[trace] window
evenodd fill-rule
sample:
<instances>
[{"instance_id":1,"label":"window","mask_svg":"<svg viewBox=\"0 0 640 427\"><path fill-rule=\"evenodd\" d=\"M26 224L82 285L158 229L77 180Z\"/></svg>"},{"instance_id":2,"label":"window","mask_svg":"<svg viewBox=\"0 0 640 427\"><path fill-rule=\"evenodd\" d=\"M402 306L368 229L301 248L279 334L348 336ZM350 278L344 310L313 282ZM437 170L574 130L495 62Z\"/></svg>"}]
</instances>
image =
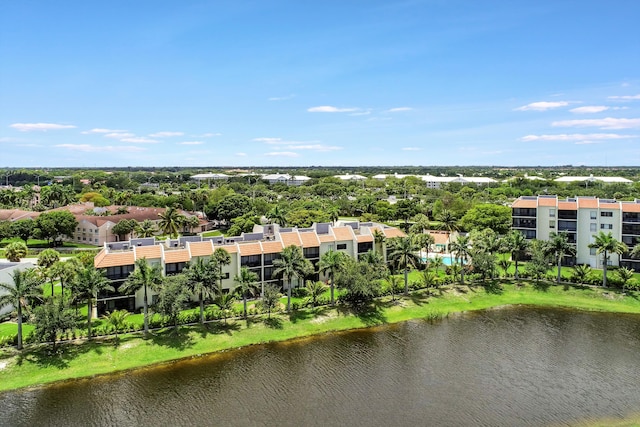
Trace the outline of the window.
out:
<instances>
[{"instance_id":1,"label":"window","mask_svg":"<svg viewBox=\"0 0 640 427\"><path fill-rule=\"evenodd\" d=\"M596 232L597 230L597 224L595 223L590 223L590 232Z\"/></svg>"},{"instance_id":2,"label":"window","mask_svg":"<svg viewBox=\"0 0 640 427\"><path fill-rule=\"evenodd\" d=\"M555 220L549 220L549 228L555 228L556 224Z\"/></svg>"},{"instance_id":3,"label":"window","mask_svg":"<svg viewBox=\"0 0 640 427\"><path fill-rule=\"evenodd\" d=\"M602 211L601 213L601 217L611 217L613 216L613 212L611 211Z\"/></svg>"},{"instance_id":4,"label":"window","mask_svg":"<svg viewBox=\"0 0 640 427\"><path fill-rule=\"evenodd\" d=\"M591 256L595 256L596 254L596 248L590 248L590 254Z\"/></svg>"},{"instance_id":5,"label":"window","mask_svg":"<svg viewBox=\"0 0 640 427\"><path fill-rule=\"evenodd\" d=\"M614 227L613 226L612 224L601 224L600 227L602 229L606 229L610 230Z\"/></svg>"},{"instance_id":6,"label":"window","mask_svg":"<svg viewBox=\"0 0 640 427\"><path fill-rule=\"evenodd\" d=\"M553 208L549 210L549 217L554 218L555 218L556 214L556 210L557 209Z\"/></svg>"},{"instance_id":7,"label":"window","mask_svg":"<svg viewBox=\"0 0 640 427\"><path fill-rule=\"evenodd\" d=\"M98 243L99 241L99 239L95 239L95 243Z\"/></svg>"},{"instance_id":8,"label":"window","mask_svg":"<svg viewBox=\"0 0 640 427\"><path fill-rule=\"evenodd\" d=\"M595 211L590 211L590 219L594 220L595 219L597 218L597 212Z\"/></svg>"},{"instance_id":9,"label":"window","mask_svg":"<svg viewBox=\"0 0 640 427\"><path fill-rule=\"evenodd\" d=\"M347 249L347 245L346 243L344 244L337 244L337 249L340 250L345 250Z\"/></svg>"}]
</instances>

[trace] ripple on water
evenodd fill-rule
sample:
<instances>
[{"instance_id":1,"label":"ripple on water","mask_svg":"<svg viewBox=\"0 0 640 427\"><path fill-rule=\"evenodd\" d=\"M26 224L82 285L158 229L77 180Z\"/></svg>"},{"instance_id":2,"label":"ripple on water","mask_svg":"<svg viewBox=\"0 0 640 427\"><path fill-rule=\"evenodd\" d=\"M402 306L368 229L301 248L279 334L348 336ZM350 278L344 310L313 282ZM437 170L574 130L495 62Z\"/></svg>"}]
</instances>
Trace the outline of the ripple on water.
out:
<instances>
[{"instance_id":1,"label":"ripple on water","mask_svg":"<svg viewBox=\"0 0 640 427\"><path fill-rule=\"evenodd\" d=\"M159 425L283 425L287 426L366 425L480 425L503 426L564 424L578 420L623 417L640 408L640 371L637 366L640 349L640 317L539 309L518 308L471 313L435 323L416 321L372 329L325 335L315 339L255 346L196 359L118 375L70 382L40 389L7 393L0 396L0 405L5 415L0 424L20 425L84 425L154 426Z\"/></svg>"}]
</instances>

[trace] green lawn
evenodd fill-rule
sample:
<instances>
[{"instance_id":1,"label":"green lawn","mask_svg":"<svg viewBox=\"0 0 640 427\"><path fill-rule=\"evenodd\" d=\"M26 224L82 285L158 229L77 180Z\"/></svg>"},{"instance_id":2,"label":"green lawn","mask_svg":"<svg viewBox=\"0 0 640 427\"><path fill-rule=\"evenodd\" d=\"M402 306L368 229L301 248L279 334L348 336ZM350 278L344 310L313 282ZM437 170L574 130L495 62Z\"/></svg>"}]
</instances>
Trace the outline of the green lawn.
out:
<instances>
[{"instance_id":1,"label":"green lawn","mask_svg":"<svg viewBox=\"0 0 640 427\"><path fill-rule=\"evenodd\" d=\"M248 320L229 320L227 326L222 322L214 322L203 327L181 327L178 335L166 330L155 333L147 340L140 339L140 334L127 334L116 346L113 339L66 345L64 351L51 355L47 348L31 348L20 354L14 349L0 350L0 363L4 366L0 390L6 390L55 381L112 372L259 343L279 341L333 331L367 327L379 324L392 323L421 318L438 319L451 313L517 304L553 307L570 307L578 309L640 314L640 300L637 293L623 294L597 288L572 287L568 290L548 284L536 288L531 281L520 287L506 281L487 287L452 287L432 296L426 291L417 292L394 303L387 297L374 302L368 310L356 312L341 307L337 309L325 307L295 311L290 314L276 314L269 321L265 315Z\"/></svg>"},{"instance_id":2,"label":"green lawn","mask_svg":"<svg viewBox=\"0 0 640 427\"><path fill-rule=\"evenodd\" d=\"M45 248L49 248L49 242L45 240L29 239L27 243L28 248L39 248L37 249ZM100 247L98 246L80 243L63 241L62 248L90 248L95 249ZM12 238L8 239L0 240L0 248L6 247L9 244L13 242L25 242L19 238Z\"/></svg>"},{"instance_id":3,"label":"green lawn","mask_svg":"<svg viewBox=\"0 0 640 427\"><path fill-rule=\"evenodd\" d=\"M0 337L9 336L15 336L17 333L17 323L9 322L0 323ZM35 328L29 324L23 323L23 335L25 336L29 334Z\"/></svg>"},{"instance_id":4,"label":"green lawn","mask_svg":"<svg viewBox=\"0 0 640 427\"><path fill-rule=\"evenodd\" d=\"M224 234L219 230L211 230L213 231L209 231L201 233L201 236L203 237L207 237L220 236Z\"/></svg>"}]
</instances>

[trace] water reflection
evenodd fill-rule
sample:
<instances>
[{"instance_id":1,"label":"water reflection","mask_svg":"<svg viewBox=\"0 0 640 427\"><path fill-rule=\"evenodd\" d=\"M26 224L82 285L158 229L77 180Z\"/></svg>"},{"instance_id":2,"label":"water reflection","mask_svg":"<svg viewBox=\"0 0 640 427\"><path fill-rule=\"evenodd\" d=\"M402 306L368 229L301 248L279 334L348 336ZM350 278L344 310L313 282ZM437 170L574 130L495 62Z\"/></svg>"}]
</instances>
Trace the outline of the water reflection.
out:
<instances>
[{"instance_id":1,"label":"water reflection","mask_svg":"<svg viewBox=\"0 0 640 427\"><path fill-rule=\"evenodd\" d=\"M77 381L41 389L0 395L3 425L141 425L281 425L290 426L365 425L369 426L412 425L547 425L581 419L624 416L640 409L640 371L637 367L640 351L640 317L608 314L519 308L472 313L435 323L416 321L388 327L323 336L318 339L253 347L200 359L114 376Z\"/></svg>"}]
</instances>

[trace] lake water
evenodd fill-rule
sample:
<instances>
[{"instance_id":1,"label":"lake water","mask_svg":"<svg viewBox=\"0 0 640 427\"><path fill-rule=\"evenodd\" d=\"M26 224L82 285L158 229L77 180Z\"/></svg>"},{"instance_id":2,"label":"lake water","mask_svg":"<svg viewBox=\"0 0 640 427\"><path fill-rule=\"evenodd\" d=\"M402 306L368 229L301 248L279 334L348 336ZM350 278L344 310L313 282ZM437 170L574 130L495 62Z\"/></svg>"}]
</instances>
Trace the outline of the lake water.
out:
<instances>
[{"instance_id":1,"label":"lake water","mask_svg":"<svg viewBox=\"0 0 640 427\"><path fill-rule=\"evenodd\" d=\"M513 308L461 315L433 323L417 321L373 329L326 335L316 338L247 348L183 362L111 376L69 382L44 388L0 394L0 424L15 426L67 426L71 425L166 426L194 425L355 426L537 426L622 417L640 413L640 317L543 309Z\"/></svg>"}]
</instances>

